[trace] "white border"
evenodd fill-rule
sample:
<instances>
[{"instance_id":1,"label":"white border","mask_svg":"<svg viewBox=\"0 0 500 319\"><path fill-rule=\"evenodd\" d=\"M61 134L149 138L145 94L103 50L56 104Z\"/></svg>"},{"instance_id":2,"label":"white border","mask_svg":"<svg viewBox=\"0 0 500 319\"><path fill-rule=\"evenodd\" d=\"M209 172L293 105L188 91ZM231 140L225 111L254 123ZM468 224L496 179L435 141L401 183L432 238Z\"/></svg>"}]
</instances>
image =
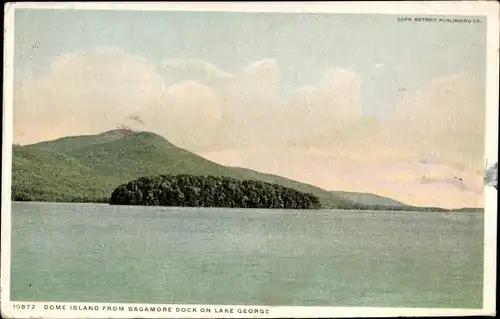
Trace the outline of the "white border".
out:
<instances>
[{"instance_id":1,"label":"white border","mask_svg":"<svg viewBox=\"0 0 500 319\"><path fill-rule=\"evenodd\" d=\"M161 10L168 11L213 11L236 12L283 12L298 13L302 12L313 13L346 13L361 14L365 13L390 14L435 14L458 15L486 15L496 8L495 4L490 1L402 1L396 4L390 1L345 1L341 2L313 1L292 2L288 1L278 2L272 1L264 2L161 2L135 1L137 2L42 2L38 3L28 2L12 4L17 9L75 9L112 10L153 11Z\"/></svg>"},{"instance_id":2,"label":"white border","mask_svg":"<svg viewBox=\"0 0 500 319\"><path fill-rule=\"evenodd\" d=\"M14 20L13 7L7 3L4 8L5 15L4 28L4 59L3 64L4 68L3 79L4 86L3 93L2 138L2 166L1 211L1 261L0 274L1 278L0 285L0 297L2 317L9 314L5 312L5 302L10 299L10 262L11 258L10 254L11 242L11 216L10 212L11 206L11 183L12 161L13 121L13 114L12 109L13 105L14 55Z\"/></svg>"},{"instance_id":3,"label":"white border","mask_svg":"<svg viewBox=\"0 0 500 319\"><path fill-rule=\"evenodd\" d=\"M491 10L492 14L488 15L486 60L487 62L486 82L485 143L485 157L488 162L492 164L498 162L499 108L499 46L500 38L499 27L500 19L498 2L495 2L497 6L492 6ZM484 228L484 260L483 297L483 309L488 310L493 314L496 310L496 280L497 258L496 254L497 248L497 218L498 209L497 205L498 199L498 192L491 187L485 187L484 198L485 205Z\"/></svg>"},{"instance_id":4,"label":"white border","mask_svg":"<svg viewBox=\"0 0 500 319\"><path fill-rule=\"evenodd\" d=\"M157 10L176 11L184 10L195 11L262 12L291 12L372 14L449 15L487 16L487 55L486 132L485 136L486 146L485 156L491 164L498 160L498 147L499 37L499 4L495 1L424 1L420 2L334 2L217 2L183 3L179 2L161 3L157 2L71 3L17 3L5 5L4 38L4 76L2 170L2 207L1 294L1 308L3 317L26 318L30 317L51 318L100 318L104 317L129 318L217 318L334 317L449 316L495 315L496 286L497 192L489 187L485 189L484 268L483 309L383 308L361 307L285 307L194 305L184 305L186 307L197 308L197 313L188 314L174 311L183 305L167 305L82 303L18 302L14 304L10 302L10 213L12 149L12 126L14 38L14 10L23 8L40 9L73 9L130 10L153 11ZM72 306L94 305L100 308L107 306L123 306L126 311L58 311L44 310L44 307L54 304ZM172 307L173 312L127 312L129 306L145 307L149 306ZM257 309L268 310L268 314L258 315L238 312L238 309ZM233 313L214 314L215 309L229 309L233 308ZM35 311L13 309L24 305L35 306ZM212 308L212 313L200 313L202 308Z\"/></svg>"}]
</instances>

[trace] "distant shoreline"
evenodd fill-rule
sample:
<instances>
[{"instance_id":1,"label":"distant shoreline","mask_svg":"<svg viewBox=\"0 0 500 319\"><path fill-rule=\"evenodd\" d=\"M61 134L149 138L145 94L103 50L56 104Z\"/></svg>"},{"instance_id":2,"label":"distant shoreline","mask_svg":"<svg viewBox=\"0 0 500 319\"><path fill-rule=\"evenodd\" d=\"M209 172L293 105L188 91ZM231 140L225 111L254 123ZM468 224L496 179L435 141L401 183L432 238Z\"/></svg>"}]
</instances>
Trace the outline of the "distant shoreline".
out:
<instances>
[{"instance_id":1,"label":"distant shoreline","mask_svg":"<svg viewBox=\"0 0 500 319\"><path fill-rule=\"evenodd\" d=\"M388 206L386 207L380 206L374 207L359 208L347 207L324 207L312 209L293 209L296 210L310 211L319 210L331 210L354 211L384 211L386 212L390 211L399 212L430 212L453 213L484 213L484 208L463 208L451 209L439 208L417 207L412 207L408 206L404 207L394 207ZM53 204L96 204L114 206L119 206L109 204L109 202L97 201L27 201L11 200L12 203L30 203ZM264 210L278 210L275 208L252 208L236 207L196 206L174 206L130 205L119 205L123 206L150 207L165 208L206 208L215 209L219 208L240 209L249 210L253 209ZM286 211L291 209L282 209Z\"/></svg>"}]
</instances>

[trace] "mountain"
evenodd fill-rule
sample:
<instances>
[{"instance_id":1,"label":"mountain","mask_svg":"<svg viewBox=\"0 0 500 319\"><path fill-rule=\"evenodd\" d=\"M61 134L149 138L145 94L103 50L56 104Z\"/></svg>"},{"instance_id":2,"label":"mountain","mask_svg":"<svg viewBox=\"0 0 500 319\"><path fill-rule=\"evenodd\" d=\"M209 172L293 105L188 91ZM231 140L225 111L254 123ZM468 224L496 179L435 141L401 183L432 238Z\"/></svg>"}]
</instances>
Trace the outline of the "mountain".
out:
<instances>
[{"instance_id":1,"label":"mountain","mask_svg":"<svg viewBox=\"0 0 500 319\"><path fill-rule=\"evenodd\" d=\"M12 194L14 200L58 201L67 200L76 200L80 197L92 198L93 199L106 196L104 190L110 190L117 181L102 176L92 169L81 164L74 158L60 152L54 151L46 151L35 147L13 146L12 179Z\"/></svg>"},{"instance_id":2,"label":"mountain","mask_svg":"<svg viewBox=\"0 0 500 319\"><path fill-rule=\"evenodd\" d=\"M107 203L112 192L118 186L143 176L174 174L186 174L204 176L208 175L233 178L239 180L254 180L277 184L317 196L323 208L422 211L447 211L447 209L409 206L392 199L372 194L337 191L329 191L307 184L275 175L262 173L244 168L224 166L177 147L159 135L148 132L136 132L124 129L119 129L93 135L63 137L59 139L22 146L13 144L12 181L12 199L16 201L88 202L100 202Z\"/></svg>"},{"instance_id":3,"label":"mountain","mask_svg":"<svg viewBox=\"0 0 500 319\"><path fill-rule=\"evenodd\" d=\"M368 205L391 206L408 206L405 204L390 198L368 193L349 192L345 191L333 191L334 194L339 197L352 201L362 204Z\"/></svg>"},{"instance_id":4,"label":"mountain","mask_svg":"<svg viewBox=\"0 0 500 319\"><path fill-rule=\"evenodd\" d=\"M242 168L223 166L175 146L159 135L148 132L135 132L121 129L110 131L95 135L64 137L59 139L23 146L13 145L12 199L17 200L48 201L100 201L105 202L115 188L119 185L142 176L162 174L185 174L223 176L243 180L258 180L278 184L317 196L325 207L349 208L356 207L357 203L314 186L273 175L265 174Z\"/></svg>"}]
</instances>

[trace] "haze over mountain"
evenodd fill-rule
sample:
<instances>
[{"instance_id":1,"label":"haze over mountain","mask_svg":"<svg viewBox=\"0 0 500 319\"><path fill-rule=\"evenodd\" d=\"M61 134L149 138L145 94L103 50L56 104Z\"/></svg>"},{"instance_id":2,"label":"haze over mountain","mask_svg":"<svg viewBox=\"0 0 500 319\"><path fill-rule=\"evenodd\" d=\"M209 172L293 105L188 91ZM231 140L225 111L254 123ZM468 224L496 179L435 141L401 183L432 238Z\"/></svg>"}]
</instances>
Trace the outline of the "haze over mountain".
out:
<instances>
[{"instance_id":1,"label":"haze over mountain","mask_svg":"<svg viewBox=\"0 0 500 319\"><path fill-rule=\"evenodd\" d=\"M15 19L21 23L16 34L14 100L14 143L27 144L67 136L97 134L124 125L136 130L152 132L165 137L175 145L222 165L243 167L296 180L325 189L378 194L412 205L451 207L474 207L483 205L485 78L485 24L436 24L400 23L383 15L351 15L207 13L162 13L118 12L112 17L93 12L49 11L19 11ZM34 53L32 45L40 39L45 40ZM65 32L54 37L61 25L67 25Z\"/></svg>"}]
</instances>

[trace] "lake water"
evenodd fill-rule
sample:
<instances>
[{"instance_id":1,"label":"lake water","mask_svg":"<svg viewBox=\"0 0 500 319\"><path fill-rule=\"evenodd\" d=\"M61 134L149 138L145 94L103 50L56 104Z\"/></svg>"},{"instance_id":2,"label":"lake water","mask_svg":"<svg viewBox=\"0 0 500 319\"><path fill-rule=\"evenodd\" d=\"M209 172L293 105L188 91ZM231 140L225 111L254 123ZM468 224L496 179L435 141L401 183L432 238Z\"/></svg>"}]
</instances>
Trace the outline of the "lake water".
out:
<instances>
[{"instance_id":1,"label":"lake water","mask_svg":"<svg viewBox=\"0 0 500 319\"><path fill-rule=\"evenodd\" d=\"M29 301L215 304L262 305L425 307L445 307L482 308L483 255L483 213L456 213L448 215L431 212L335 211L328 210L310 211L139 207L84 204L12 203L12 246L11 299Z\"/></svg>"}]
</instances>

